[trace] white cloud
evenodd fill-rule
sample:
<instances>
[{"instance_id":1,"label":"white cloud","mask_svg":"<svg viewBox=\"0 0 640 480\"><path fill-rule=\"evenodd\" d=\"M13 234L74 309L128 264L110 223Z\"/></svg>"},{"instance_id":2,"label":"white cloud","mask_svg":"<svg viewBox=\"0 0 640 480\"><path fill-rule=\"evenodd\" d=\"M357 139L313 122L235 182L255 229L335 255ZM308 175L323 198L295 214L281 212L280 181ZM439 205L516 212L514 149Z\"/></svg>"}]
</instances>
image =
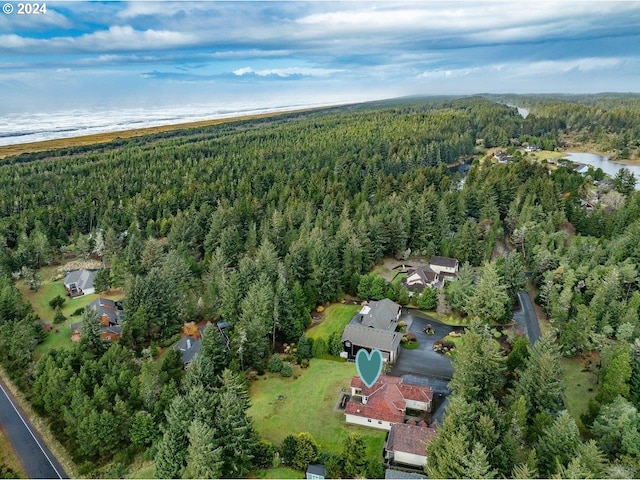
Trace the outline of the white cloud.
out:
<instances>
[{"instance_id":1,"label":"white cloud","mask_svg":"<svg viewBox=\"0 0 640 480\"><path fill-rule=\"evenodd\" d=\"M241 76L251 74L262 77L275 76L283 78L300 75L301 76L324 77L340 71L337 69L313 68L309 67L295 67L279 68L255 70L250 67L243 67L232 72L236 75Z\"/></svg>"},{"instance_id":2,"label":"white cloud","mask_svg":"<svg viewBox=\"0 0 640 480\"><path fill-rule=\"evenodd\" d=\"M144 30L136 30L130 26L112 26L107 30L103 30L77 37L56 37L49 39L38 39L18 36L14 34L0 35L0 49L20 51L30 53L36 48L39 53L58 52L98 52L121 51L150 50L162 50L193 45L198 42L193 34L174 31L148 29Z\"/></svg>"}]
</instances>

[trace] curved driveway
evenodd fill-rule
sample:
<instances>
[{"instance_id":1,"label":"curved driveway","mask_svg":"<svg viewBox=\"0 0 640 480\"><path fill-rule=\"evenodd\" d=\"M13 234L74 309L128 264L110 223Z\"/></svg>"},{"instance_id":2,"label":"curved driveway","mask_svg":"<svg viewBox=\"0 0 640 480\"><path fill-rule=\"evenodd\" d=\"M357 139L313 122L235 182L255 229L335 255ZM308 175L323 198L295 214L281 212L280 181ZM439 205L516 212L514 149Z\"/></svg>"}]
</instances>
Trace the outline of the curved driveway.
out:
<instances>
[{"instance_id":1,"label":"curved driveway","mask_svg":"<svg viewBox=\"0 0 640 480\"><path fill-rule=\"evenodd\" d=\"M415 312L407 315L412 320L409 331L416 335L419 345L416 350L408 350L400 347L400 352L395 364L391 371L392 375L399 376L410 374L446 380L450 380L453 373L450 357L433 351L433 346L436 341L441 339L453 331L460 328L453 327L440 323L436 320ZM435 331L435 335L427 335L421 330L429 323Z\"/></svg>"},{"instance_id":2,"label":"curved driveway","mask_svg":"<svg viewBox=\"0 0 640 480\"><path fill-rule=\"evenodd\" d=\"M513 317L518 327L522 329L527 336L529 342L533 345L536 341L540 339L541 335L540 329L534 309L528 294L524 290L517 293L520 306L520 310L514 313Z\"/></svg>"},{"instance_id":3,"label":"curved driveway","mask_svg":"<svg viewBox=\"0 0 640 480\"><path fill-rule=\"evenodd\" d=\"M21 462L28 477L34 479L52 479L69 478L55 457L44 443L38 433L17 406L15 400L2 381L0 381L0 423L17 456Z\"/></svg>"}]
</instances>

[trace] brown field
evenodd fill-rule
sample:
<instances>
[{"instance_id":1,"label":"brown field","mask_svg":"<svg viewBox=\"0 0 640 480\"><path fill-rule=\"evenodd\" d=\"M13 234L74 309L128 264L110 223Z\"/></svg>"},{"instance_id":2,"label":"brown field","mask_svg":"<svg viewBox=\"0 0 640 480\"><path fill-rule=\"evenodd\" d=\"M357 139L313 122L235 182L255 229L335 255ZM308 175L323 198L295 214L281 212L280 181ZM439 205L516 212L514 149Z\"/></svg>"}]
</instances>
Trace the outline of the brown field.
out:
<instances>
[{"instance_id":1,"label":"brown field","mask_svg":"<svg viewBox=\"0 0 640 480\"><path fill-rule=\"evenodd\" d=\"M12 446L9 442L1 427L0 428L0 466L3 465L18 474L19 478L26 478L26 475L20 462L14 452Z\"/></svg>"},{"instance_id":2,"label":"brown field","mask_svg":"<svg viewBox=\"0 0 640 480\"><path fill-rule=\"evenodd\" d=\"M208 120L128 130L96 134L60 139L56 139L30 143L0 146L0 159L10 156L58 149L107 143L114 140L150 135L164 132L189 129L210 126L239 121L276 117L294 113L310 112L330 107L315 107L303 109L295 109L279 112L274 112Z\"/></svg>"}]
</instances>

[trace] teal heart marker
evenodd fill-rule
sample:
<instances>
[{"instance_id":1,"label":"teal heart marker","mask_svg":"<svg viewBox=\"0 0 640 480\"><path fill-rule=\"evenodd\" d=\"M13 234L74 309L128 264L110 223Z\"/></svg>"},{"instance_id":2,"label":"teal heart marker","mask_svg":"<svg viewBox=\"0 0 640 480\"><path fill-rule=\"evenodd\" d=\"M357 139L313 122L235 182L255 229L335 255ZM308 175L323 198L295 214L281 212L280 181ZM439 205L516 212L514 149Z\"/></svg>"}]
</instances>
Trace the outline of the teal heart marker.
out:
<instances>
[{"instance_id":1,"label":"teal heart marker","mask_svg":"<svg viewBox=\"0 0 640 480\"><path fill-rule=\"evenodd\" d=\"M383 356L379 349L373 349L370 354L366 350L360 349L356 356L356 365L359 376L367 387L371 388L381 374L383 363Z\"/></svg>"}]
</instances>

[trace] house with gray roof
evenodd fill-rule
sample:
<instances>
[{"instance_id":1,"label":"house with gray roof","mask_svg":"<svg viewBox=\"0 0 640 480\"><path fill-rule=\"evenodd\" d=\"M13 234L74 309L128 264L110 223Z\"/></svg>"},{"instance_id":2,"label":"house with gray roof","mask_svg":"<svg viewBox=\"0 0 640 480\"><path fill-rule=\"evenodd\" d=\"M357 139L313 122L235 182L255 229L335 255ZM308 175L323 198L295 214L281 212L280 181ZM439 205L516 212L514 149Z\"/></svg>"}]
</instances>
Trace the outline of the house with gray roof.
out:
<instances>
[{"instance_id":1,"label":"house with gray roof","mask_svg":"<svg viewBox=\"0 0 640 480\"><path fill-rule=\"evenodd\" d=\"M382 353L384 361L394 363L397 357L402 337L401 333L393 331L389 331L365 326L355 323L351 323L346 326L341 339L348 359L355 359L357 353L360 349L364 349L370 352L374 349L378 349Z\"/></svg>"},{"instance_id":2,"label":"house with gray roof","mask_svg":"<svg viewBox=\"0 0 640 480\"><path fill-rule=\"evenodd\" d=\"M200 351L202 339L200 338L195 338L188 336L184 336L174 345L173 349L181 352L182 357L182 361L185 367L189 365Z\"/></svg>"},{"instance_id":3,"label":"house with gray roof","mask_svg":"<svg viewBox=\"0 0 640 480\"><path fill-rule=\"evenodd\" d=\"M64 285L67 292L67 295L73 298L84 295L87 295L95 293L94 282L97 270L90 270L82 269L78 270L68 271L63 280Z\"/></svg>"},{"instance_id":4,"label":"house with gray roof","mask_svg":"<svg viewBox=\"0 0 640 480\"><path fill-rule=\"evenodd\" d=\"M112 300L102 297L98 298L85 307L91 309L96 312L102 325L109 326L121 325L124 319L121 304Z\"/></svg>"},{"instance_id":5,"label":"house with gray roof","mask_svg":"<svg viewBox=\"0 0 640 480\"><path fill-rule=\"evenodd\" d=\"M396 330L397 322L401 313L401 306L386 298L379 301L372 301L363 307L358 314L360 323L362 326L374 328L392 332Z\"/></svg>"}]
</instances>

